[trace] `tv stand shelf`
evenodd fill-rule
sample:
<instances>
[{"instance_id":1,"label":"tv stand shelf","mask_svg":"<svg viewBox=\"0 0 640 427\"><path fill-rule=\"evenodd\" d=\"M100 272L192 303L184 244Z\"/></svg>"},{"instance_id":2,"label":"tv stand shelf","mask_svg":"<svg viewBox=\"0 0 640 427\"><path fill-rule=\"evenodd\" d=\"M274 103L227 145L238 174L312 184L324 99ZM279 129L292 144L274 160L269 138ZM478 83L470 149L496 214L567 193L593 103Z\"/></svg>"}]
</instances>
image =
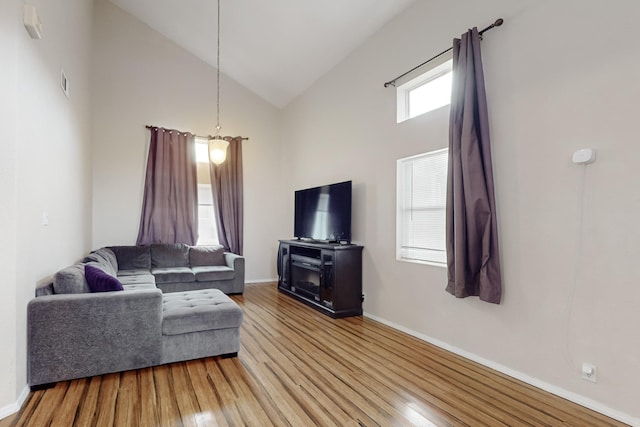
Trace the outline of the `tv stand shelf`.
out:
<instances>
[{"instance_id":1,"label":"tv stand shelf","mask_svg":"<svg viewBox=\"0 0 640 427\"><path fill-rule=\"evenodd\" d=\"M283 293L291 296L332 317L337 318L361 315L363 298L362 289L362 246L349 244L329 243L321 243L299 240L280 240L277 259L278 275L278 289Z\"/></svg>"}]
</instances>

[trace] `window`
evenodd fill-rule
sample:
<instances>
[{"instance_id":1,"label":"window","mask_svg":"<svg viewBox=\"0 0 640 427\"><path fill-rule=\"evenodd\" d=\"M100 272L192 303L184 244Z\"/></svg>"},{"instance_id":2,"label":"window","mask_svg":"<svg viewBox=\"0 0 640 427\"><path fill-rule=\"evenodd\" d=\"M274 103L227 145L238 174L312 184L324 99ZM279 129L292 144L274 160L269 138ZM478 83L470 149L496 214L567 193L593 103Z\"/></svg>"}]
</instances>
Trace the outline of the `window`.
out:
<instances>
[{"instance_id":1,"label":"window","mask_svg":"<svg viewBox=\"0 0 640 427\"><path fill-rule=\"evenodd\" d=\"M198 236L197 245L214 245L219 244L213 202L211 183L209 170L208 147L208 140L204 138L195 138L196 146L197 173L198 189Z\"/></svg>"},{"instance_id":2,"label":"window","mask_svg":"<svg viewBox=\"0 0 640 427\"><path fill-rule=\"evenodd\" d=\"M451 53L450 55L441 57L441 61L425 72L407 82L402 84L397 87L397 122L399 123L409 119L436 109L450 104L451 100L452 76L452 64Z\"/></svg>"},{"instance_id":3,"label":"window","mask_svg":"<svg viewBox=\"0 0 640 427\"><path fill-rule=\"evenodd\" d=\"M446 266L446 245L445 235L446 201L448 158L448 148L397 160L397 233L396 256L398 260Z\"/></svg>"}]
</instances>

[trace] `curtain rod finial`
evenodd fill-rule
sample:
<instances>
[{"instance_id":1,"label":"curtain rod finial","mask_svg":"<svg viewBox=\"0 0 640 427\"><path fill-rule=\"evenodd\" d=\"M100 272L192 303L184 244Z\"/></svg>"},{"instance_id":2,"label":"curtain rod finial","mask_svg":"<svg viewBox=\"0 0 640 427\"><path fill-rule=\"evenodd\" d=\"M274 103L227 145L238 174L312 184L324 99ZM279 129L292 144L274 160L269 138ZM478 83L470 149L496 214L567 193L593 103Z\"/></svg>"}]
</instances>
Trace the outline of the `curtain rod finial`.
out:
<instances>
[{"instance_id":1,"label":"curtain rod finial","mask_svg":"<svg viewBox=\"0 0 640 427\"><path fill-rule=\"evenodd\" d=\"M497 27L502 25L504 22L505 21L501 18L499 18L495 21L494 26L496 26Z\"/></svg>"}]
</instances>

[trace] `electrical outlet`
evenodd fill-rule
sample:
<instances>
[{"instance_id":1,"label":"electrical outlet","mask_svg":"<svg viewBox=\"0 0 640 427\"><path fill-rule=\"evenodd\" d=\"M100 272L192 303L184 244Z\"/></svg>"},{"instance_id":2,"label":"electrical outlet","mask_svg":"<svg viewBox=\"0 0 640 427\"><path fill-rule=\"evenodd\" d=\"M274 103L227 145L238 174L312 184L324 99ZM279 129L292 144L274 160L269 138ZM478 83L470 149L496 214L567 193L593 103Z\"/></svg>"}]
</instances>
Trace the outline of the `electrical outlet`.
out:
<instances>
[{"instance_id":1,"label":"electrical outlet","mask_svg":"<svg viewBox=\"0 0 640 427\"><path fill-rule=\"evenodd\" d=\"M582 377L584 380L596 383L597 381L597 367L594 365L588 363L584 363L583 362L581 371Z\"/></svg>"}]
</instances>

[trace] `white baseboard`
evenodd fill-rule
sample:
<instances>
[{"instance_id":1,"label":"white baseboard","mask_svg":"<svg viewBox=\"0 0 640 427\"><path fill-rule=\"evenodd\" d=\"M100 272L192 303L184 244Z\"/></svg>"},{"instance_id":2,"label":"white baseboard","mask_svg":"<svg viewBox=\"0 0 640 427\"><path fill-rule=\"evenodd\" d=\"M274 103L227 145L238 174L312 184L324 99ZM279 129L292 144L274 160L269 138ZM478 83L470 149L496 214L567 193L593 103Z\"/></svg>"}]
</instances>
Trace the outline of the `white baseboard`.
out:
<instances>
[{"instance_id":1,"label":"white baseboard","mask_svg":"<svg viewBox=\"0 0 640 427\"><path fill-rule=\"evenodd\" d=\"M19 411L29 394L29 387L25 387L15 403L6 406L0 409L0 420L1 420Z\"/></svg>"},{"instance_id":2,"label":"white baseboard","mask_svg":"<svg viewBox=\"0 0 640 427\"><path fill-rule=\"evenodd\" d=\"M451 345L445 342L417 332L366 312L365 311L364 316L398 330L458 355L483 365L531 385L580 405L627 424L640 427L640 418L636 418L630 415L611 408L599 402L530 376L474 354Z\"/></svg>"},{"instance_id":3,"label":"white baseboard","mask_svg":"<svg viewBox=\"0 0 640 427\"><path fill-rule=\"evenodd\" d=\"M277 284L278 279L276 278L270 278L268 279L259 279L247 280L246 279L245 284L256 284L271 283L276 282Z\"/></svg>"}]
</instances>

